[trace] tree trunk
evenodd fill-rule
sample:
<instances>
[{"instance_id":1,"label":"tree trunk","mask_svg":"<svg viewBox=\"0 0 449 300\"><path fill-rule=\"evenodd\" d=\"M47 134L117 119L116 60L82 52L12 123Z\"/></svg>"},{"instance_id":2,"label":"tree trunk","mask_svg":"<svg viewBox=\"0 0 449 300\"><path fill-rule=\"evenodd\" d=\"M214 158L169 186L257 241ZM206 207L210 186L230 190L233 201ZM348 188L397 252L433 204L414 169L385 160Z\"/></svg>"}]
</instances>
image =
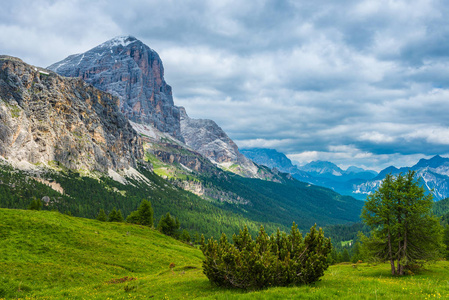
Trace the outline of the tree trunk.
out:
<instances>
[{"instance_id":1,"label":"tree trunk","mask_svg":"<svg viewBox=\"0 0 449 300\"><path fill-rule=\"evenodd\" d=\"M391 267L392 275L396 275L396 270L393 256L392 251L391 238L390 231L388 228L388 248L389 256Z\"/></svg>"},{"instance_id":2,"label":"tree trunk","mask_svg":"<svg viewBox=\"0 0 449 300\"><path fill-rule=\"evenodd\" d=\"M400 240L398 242L398 246L397 259L398 263L397 274L399 275L403 275L403 267L401 263L402 253L402 248ZM401 237L401 235L398 236Z\"/></svg>"},{"instance_id":3,"label":"tree trunk","mask_svg":"<svg viewBox=\"0 0 449 300\"><path fill-rule=\"evenodd\" d=\"M407 228L405 228L404 233L404 239L402 252L403 253L402 256L404 258L408 257L407 256ZM404 266L402 266L400 275L404 275Z\"/></svg>"}]
</instances>

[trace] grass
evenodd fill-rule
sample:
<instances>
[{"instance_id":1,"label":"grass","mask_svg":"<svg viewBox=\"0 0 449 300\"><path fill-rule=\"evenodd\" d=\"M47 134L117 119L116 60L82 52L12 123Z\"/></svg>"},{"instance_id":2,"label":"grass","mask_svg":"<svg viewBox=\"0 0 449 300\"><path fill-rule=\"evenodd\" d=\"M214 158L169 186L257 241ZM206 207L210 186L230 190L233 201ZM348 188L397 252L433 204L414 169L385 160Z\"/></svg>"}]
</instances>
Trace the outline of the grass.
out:
<instances>
[{"instance_id":1,"label":"grass","mask_svg":"<svg viewBox=\"0 0 449 300\"><path fill-rule=\"evenodd\" d=\"M364 263L356 265L346 264L331 266L326 272L322 280L313 285L293 287L279 287L250 292L223 289L213 286L202 273L201 264L203 257L198 249L167 237L150 228L122 223L109 223L86 219L72 217L55 212L0 209L0 298L45 299L183 299L199 298L214 299L439 299L449 298L449 262L441 261L430 265L418 274L400 278L389 275L389 266L385 264L371 265ZM174 269L169 267L171 263L175 264Z\"/></svg>"},{"instance_id":2,"label":"grass","mask_svg":"<svg viewBox=\"0 0 449 300\"><path fill-rule=\"evenodd\" d=\"M182 180L186 180L187 178L186 173L185 175L186 170L182 169L182 167L177 163L171 164L165 163L158 159L155 155L148 152L145 153L145 158L148 162L149 160L153 166L153 170L156 175L166 178L174 178Z\"/></svg>"},{"instance_id":3,"label":"grass","mask_svg":"<svg viewBox=\"0 0 449 300\"><path fill-rule=\"evenodd\" d=\"M353 241L354 240L349 240L347 241L343 241L341 242L341 246L344 246L342 247L347 246L351 246L351 245Z\"/></svg>"}]
</instances>

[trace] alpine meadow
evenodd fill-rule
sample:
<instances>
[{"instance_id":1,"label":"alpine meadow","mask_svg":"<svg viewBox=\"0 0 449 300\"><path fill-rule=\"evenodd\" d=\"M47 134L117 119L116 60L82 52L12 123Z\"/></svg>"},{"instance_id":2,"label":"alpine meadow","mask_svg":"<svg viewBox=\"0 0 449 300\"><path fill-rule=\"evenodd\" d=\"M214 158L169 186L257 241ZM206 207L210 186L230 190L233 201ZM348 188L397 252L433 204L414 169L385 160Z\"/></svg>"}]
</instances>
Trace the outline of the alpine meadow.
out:
<instances>
[{"instance_id":1,"label":"alpine meadow","mask_svg":"<svg viewBox=\"0 0 449 300\"><path fill-rule=\"evenodd\" d=\"M294 1L175 0L171 1L40 1L20 0L3 2L0 14L0 259L0 299L449 299L449 95L449 18L449 4L441 1Z\"/></svg>"}]
</instances>

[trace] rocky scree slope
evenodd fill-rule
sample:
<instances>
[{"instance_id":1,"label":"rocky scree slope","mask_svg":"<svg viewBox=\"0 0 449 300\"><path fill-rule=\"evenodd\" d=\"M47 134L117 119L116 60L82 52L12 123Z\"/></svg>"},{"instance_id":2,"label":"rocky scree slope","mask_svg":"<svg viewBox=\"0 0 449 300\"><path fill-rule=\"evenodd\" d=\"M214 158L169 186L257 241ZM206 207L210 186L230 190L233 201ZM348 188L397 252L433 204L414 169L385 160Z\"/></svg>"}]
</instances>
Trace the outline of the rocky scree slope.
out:
<instances>
[{"instance_id":1,"label":"rocky scree slope","mask_svg":"<svg viewBox=\"0 0 449 300\"><path fill-rule=\"evenodd\" d=\"M72 55L63 60L47 68L67 77L79 77L101 90L112 94L120 99L120 108L124 115L130 120L138 123L151 124L159 130L168 133L181 141L179 108L174 105L171 87L164 81L164 70L162 62L158 54L140 41L131 36L122 36L110 40L84 53Z\"/></svg>"},{"instance_id":2,"label":"rocky scree slope","mask_svg":"<svg viewBox=\"0 0 449 300\"><path fill-rule=\"evenodd\" d=\"M214 163L225 169L227 169L235 173L248 177L258 177L259 168L249 159L239 152L238 147L218 125L213 120L203 119L191 119L187 114L184 108L180 106L181 118L181 133L186 145L190 147L209 159Z\"/></svg>"},{"instance_id":3,"label":"rocky scree slope","mask_svg":"<svg viewBox=\"0 0 449 300\"><path fill-rule=\"evenodd\" d=\"M3 158L15 161L27 161L34 164L56 161L71 169L85 169L106 172L110 169L118 170L136 166L136 160L143 158L143 149L141 140L126 118L118 111L119 99L99 90L79 79L65 78L47 70L42 70L27 64L19 59L6 56L0 56L0 154Z\"/></svg>"}]
</instances>

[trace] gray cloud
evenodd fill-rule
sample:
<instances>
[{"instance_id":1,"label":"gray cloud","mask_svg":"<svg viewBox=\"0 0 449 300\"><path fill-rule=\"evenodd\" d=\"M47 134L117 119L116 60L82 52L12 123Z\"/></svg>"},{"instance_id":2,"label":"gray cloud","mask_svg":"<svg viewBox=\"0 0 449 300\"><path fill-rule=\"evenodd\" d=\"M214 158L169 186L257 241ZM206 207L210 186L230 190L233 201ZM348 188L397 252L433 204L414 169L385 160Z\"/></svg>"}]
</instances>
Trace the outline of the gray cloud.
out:
<instances>
[{"instance_id":1,"label":"gray cloud","mask_svg":"<svg viewBox=\"0 0 449 300\"><path fill-rule=\"evenodd\" d=\"M166 82L172 85L176 104L185 106L191 117L214 119L242 147L270 147L286 153L292 158L302 163L315 159L330 160L343 166L356 165L377 169L390 165L414 164L421 157L449 153L449 86L449 20L449 5L441 1L371 1L285 1L265 0L247 1L225 0L147 1L141 0L127 1L44 1L18 0L2 4L0 15L0 52L19 57L32 64L46 66L71 54L85 51L116 35L132 34L157 51L164 62Z\"/></svg>"}]
</instances>

